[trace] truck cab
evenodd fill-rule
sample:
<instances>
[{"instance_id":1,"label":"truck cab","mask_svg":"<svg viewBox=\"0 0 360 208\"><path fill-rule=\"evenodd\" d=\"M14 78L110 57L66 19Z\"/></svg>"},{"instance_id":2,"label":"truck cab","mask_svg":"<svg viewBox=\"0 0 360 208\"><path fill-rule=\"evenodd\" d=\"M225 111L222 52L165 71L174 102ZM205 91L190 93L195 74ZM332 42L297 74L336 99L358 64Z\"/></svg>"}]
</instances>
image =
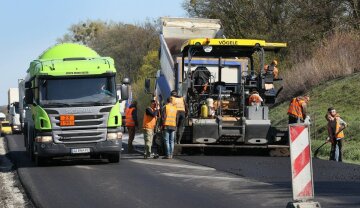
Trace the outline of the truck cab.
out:
<instances>
[{"instance_id":1,"label":"truck cab","mask_svg":"<svg viewBox=\"0 0 360 208\"><path fill-rule=\"evenodd\" d=\"M113 59L108 57L101 57L94 51L88 47L76 44L65 43L54 46L43 53L38 59L31 62L25 81L25 102L30 107L27 111L24 125L25 131L25 145L30 154L38 165L42 164L45 160L56 157L86 155L96 158L106 158L111 162L119 162L122 145L121 125L122 121L119 109L119 96L117 96L116 77L116 72ZM122 97L126 99L126 85L121 85Z\"/></svg>"}]
</instances>

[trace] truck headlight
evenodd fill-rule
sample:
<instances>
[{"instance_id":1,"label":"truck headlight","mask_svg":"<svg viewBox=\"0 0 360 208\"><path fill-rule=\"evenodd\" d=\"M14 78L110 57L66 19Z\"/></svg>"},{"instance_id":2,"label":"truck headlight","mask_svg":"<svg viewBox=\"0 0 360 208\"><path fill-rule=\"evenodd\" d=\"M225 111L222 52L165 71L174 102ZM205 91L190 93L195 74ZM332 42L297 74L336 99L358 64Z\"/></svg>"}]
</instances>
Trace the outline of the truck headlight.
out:
<instances>
[{"instance_id":1,"label":"truck headlight","mask_svg":"<svg viewBox=\"0 0 360 208\"><path fill-rule=\"evenodd\" d=\"M122 137L122 133L121 132L117 132L115 133L107 133L107 138L108 140L112 140L121 139Z\"/></svg>"},{"instance_id":2,"label":"truck headlight","mask_svg":"<svg viewBox=\"0 0 360 208\"><path fill-rule=\"evenodd\" d=\"M41 143L50 142L54 141L52 139L52 136L37 136L35 139L35 141Z\"/></svg>"}]
</instances>

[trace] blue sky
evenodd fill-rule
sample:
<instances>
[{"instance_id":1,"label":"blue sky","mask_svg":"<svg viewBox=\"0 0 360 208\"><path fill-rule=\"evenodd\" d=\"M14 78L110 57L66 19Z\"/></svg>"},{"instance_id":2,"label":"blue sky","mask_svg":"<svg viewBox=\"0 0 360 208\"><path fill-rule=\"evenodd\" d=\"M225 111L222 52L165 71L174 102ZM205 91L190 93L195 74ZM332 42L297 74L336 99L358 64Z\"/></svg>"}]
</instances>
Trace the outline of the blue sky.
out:
<instances>
[{"instance_id":1,"label":"blue sky","mask_svg":"<svg viewBox=\"0 0 360 208\"><path fill-rule=\"evenodd\" d=\"M45 50L56 43L56 39L63 36L71 25L88 19L130 23L140 23L148 18L153 19L163 16L181 17L186 16L186 12L181 7L183 0L134 0L130 1L122 0L64 0L60 1L44 0L2 0L0 3L0 99L0 105L7 105L7 90L11 87L17 87L17 80L24 77L30 62L35 59Z\"/></svg>"}]
</instances>

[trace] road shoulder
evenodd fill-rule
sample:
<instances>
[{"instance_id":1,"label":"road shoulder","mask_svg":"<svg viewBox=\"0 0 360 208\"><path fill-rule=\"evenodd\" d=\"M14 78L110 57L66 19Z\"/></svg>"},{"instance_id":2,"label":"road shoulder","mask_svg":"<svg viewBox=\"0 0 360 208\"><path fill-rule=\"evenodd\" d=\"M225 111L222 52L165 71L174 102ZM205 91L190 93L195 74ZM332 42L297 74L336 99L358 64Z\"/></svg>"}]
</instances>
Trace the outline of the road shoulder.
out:
<instances>
[{"instance_id":1,"label":"road shoulder","mask_svg":"<svg viewBox=\"0 0 360 208\"><path fill-rule=\"evenodd\" d=\"M0 207L14 207L19 208L17 207L33 208L32 203L28 199L22 186L18 178L17 172L14 168L13 164L7 156L7 147L6 142L4 137L0 137L0 194Z\"/></svg>"}]
</instances>

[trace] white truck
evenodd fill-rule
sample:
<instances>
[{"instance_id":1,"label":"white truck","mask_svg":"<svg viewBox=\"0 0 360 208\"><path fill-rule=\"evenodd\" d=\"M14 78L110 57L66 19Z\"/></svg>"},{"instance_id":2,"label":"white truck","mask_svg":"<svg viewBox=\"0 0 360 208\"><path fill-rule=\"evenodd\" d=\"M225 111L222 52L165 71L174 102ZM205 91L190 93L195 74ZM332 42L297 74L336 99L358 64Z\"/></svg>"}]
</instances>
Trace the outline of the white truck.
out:
<instances>
[{"instance_id":1,"label":"white truck","mask_svg":"<svg viewBox=\"0 0 360 208\"><path fill-rule=\"evenodd\" d=\"M8 91L8 119L11 126L12 130L13 133L17 133L21 132L21 127L19 109L19 89L17 88L10 88Z\"/></svg>"},{"instance_id":2,"label":"white truck","mask_svg":"<svg viewBox=\"0 0 360 208\"><path fill-rule=\"evenodd\" d=\"M19 96L19 111L21 131L23 131L24 125L25 115L26 111L25 94L25 80L21 79L18 80Z\"/></svg>"}]
</instances>

